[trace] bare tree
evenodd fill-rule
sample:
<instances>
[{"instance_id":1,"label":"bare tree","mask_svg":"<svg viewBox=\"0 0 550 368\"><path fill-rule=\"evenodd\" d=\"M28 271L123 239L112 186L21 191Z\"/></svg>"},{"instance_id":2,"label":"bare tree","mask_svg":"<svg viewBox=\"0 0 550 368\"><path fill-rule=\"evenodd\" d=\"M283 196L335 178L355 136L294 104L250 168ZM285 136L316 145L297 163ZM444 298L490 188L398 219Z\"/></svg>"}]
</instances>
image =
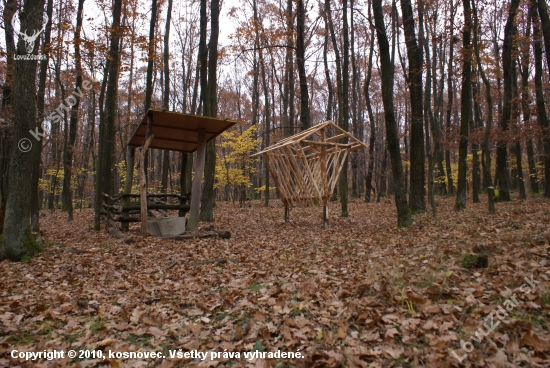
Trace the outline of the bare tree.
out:
<instances>
[{"instance_id":1,"label":"bare tree","mask_svg":"<svg viewBox=\"0 0 550 368\"><path fill-rule=\"evenodd\" d=\"M507 160L508 160L508 151L507 142L503 135L509 128L510 120L512 116L513 80L514 76L513 69L513 63L512 54L514 37L517 31L515 24L515 19L520 0L511 0L508 17L505 27L503 50L502 55L504 88L503 105L503 110L499 125L502 130L501 137L497 143L496 175L498 180L499 188L499 199L503 201L510 201L510 186L511 186Z\"/></svg>"},{"instance_id":2,"label":"bare tree","mask_svg":"<svg viewBox=\"0 0 550 368\"><path fill-rule=\"evenodd\" d=\"M390 58L389 43L386 35L383 12L382 11L382 0L373 0L373 12L377 34L380 58L380 69L382 81L382 93L385 116L386 134L387 144L390 155L395 195L395 199L398 215L398 226L408 227L412 224L411 214L407 202L404 189L404 178L398 134L397 123L395 119L393 101L394 70L395 68Z\"/></svg>"},{"instance_id":3,"label":"bare tree","mask_svg":"<svg viewBox=\"0 0 550 368\"><path fill-rule=\"evenodd\" d=\"M459 162L458 175L457 196L455 205L455 209L460 210L466 208L466 180L468 145L468 130L470 125L472 112L472 88L471 63L472 55L470 42L471 40L471 11L470 0L463 0L464 16L463 41L463 50L462 57L463 61L462 76L461 103L460 137L459 150Z\"/></svg>"},{"instance_id":4,"label":"bare tree","mask_svg":"<svg viewBox=\"0 0 550 368\"><path fill-rule=\"evenodd\" d=\"M426 206L424 196L424 144L422 86L422 68L423 60L422 49L419 47L416 36L414 18L411 2L410 0L401 0L401 5L403 16L403 23L406 43L407 47L409 74L408 78L411 106L410 161L411 162L409 207L413 211L426 211Z\"/></svg>"}]
</instances>

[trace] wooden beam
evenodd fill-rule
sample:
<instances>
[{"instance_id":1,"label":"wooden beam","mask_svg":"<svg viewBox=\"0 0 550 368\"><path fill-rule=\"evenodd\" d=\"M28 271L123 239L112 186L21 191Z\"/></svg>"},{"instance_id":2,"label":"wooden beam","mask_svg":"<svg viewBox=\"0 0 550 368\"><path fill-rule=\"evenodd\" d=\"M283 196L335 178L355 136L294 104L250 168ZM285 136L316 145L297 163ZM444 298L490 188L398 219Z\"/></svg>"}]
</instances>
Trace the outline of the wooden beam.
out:
<instances>
[{"instance_id":1,"label":"wooden beam","mask_svg":"<svg viewBox=\"0 0 550 368\"><path fill-rule=\"evenodd\" d=\"M191 197L191 205L187 229L192 232L196 232L198 229L200 202L202 194L201 182L203 177L205 161L206 139L205 129L198 129L198 143L197 156L195 168L195 174L193 179Z\"/></svg>"},{"instance_id":2,"label":"wooden beam","mask_svg":"<svg viewBox=\"0 0 550 368\"><path fill-rule=\"evenodd\" d=\"M332 142L324 142L305 140L303 140L300 142L312 145L325 146L331 147L334 146L346 148L350 147L354 144L347 144ZM307 146L302 149L306 149L308 148Z\"/></svg>"}]
</instances>

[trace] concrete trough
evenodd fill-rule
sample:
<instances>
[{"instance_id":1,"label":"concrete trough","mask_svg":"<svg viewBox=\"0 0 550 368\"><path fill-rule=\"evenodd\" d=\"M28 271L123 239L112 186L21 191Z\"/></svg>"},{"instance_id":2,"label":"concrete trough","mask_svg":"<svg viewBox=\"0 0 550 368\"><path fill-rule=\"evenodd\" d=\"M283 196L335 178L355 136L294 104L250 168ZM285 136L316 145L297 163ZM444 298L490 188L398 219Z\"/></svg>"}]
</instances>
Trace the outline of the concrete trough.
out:
<instances>
[{"instance_id":1,"label":"concrete trough","mask_svg":"<svg viewBox=\"0 0 550 368\"><path fill-rule=\"evenodd\" d=\"M147 224L147 232L150 234L161 237L168 237L173 236L180 235L184 234L186 225L186 217L166 217L162 218L148 219Z\"/></svg>"}]
</instances>

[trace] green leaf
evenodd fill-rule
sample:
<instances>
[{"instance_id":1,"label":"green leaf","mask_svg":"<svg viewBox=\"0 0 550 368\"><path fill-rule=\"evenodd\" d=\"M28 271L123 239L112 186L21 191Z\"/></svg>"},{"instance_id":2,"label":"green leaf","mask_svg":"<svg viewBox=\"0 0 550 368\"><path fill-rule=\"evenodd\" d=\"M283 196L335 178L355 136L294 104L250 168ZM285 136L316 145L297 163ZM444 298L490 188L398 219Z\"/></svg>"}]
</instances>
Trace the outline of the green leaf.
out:
<instances>
[{"instance_id":1,"label":"green leaf","mask_svg":"<svg viewBox=\"0 0 550 368\"><path fill-rule=\"evenodd\" d=\"M263 349L262 344L260 340L257 340L252 349L252 351L263 351Z\"/></svg>"}]
</instances>

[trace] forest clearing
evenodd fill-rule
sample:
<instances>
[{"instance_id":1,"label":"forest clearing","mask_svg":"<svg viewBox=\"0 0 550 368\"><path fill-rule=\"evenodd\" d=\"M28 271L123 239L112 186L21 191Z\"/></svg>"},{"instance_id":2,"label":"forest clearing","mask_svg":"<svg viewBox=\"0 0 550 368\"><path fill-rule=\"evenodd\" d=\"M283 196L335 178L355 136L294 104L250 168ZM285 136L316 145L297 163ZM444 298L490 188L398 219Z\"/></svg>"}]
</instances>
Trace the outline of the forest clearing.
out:
<instances>
[{"instance_id":1,"label":"forest clearing","mask_svg":"<svg viewBox=\"0 0 550 368\"><path fill-rule=\"evenodd\" d=\"M455 367L550 367L550 109L550 0L191 0L4 0L0 5L2 34L0 45L0 368L7 367Z\"/></svg>"},{"instance_id":2,"label":"forest clearing","mask_svg":"<svg viewBox=\"0 0 550 368\"><path fill-rule=\"evenodd\" d=\"M451 352L464 356L459 340L470 341L486 317L514 293L519 305L490 333L468 353L462 364L475 367L545 367L549 366L550 275L548 269L550 243L548 200L538 196L526 200L499 204L499 215L486 215L485 205L473 204L467 211L454 212L450 198L437 197L439 216L435 219L429 214L416 215L410 228L396 228L393 204L387 198L378 203L350 202L350 218L337 217L338 203L330 203L330 229L321 230L321 214L317 207L292 209L290 224L284 224L282 204L278 203L265 208L258 200L243 208L221 202L215 210L214 228L231 229L231 238L168 240L154 237L140 238L138 224L128 232L137 240L133 245L94 231L91 210L75 211L75 221L67 223L63 213L43 213L45 251L26 263L0 263L1 284L0 316L3 327L0 348L0 366L106 366L213 367L217 366L252 367L452 367L460 364ZM63 359L27 362L10 358L11 350L28 351L84 349L107 351L160 351L167 359ZM297 351L304 353L305 359L169 359L169 352L178 350L203 352ZM489 268L467 269L462 264L465 253L487 253ZM535 289L524 298L521 289L526 277L535 282Z\"/></svg>"}]
</instances>

